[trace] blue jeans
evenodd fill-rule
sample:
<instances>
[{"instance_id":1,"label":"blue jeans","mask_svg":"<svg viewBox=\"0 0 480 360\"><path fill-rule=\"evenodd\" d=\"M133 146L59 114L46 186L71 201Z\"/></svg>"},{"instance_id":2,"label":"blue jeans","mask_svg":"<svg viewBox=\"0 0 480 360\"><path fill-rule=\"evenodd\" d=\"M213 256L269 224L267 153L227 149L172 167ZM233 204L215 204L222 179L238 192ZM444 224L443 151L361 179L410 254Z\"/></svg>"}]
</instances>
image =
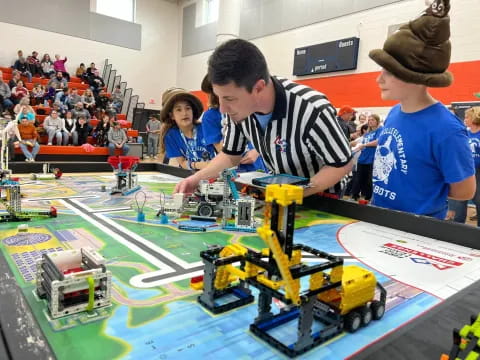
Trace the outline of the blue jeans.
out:
<instances>
[{"instance_id":1,"label":"blue jeans","mask_svg":"<svg viewBox=\"0 0 480 360\"><path fill-rule=\"evenodd\" d=\"M34 145L31 152L28 150L28 146L26 144L20 143L20 147L23 153L27 159L35 159L35 158L39 151L40 147L38 143L34 140L30 140Z\"/></svg>"},{"instance_id":2,"label":"blue jeans","mask_svg":"<svg viewBox=\"0 0 480 360\"><path fill-rule=\"evenodd\" d=\"M462 201L464 200L455 200L449 199L448 204L449 210L454 211L455 213L453 221L461 223L465 223L467 214L468 200ZM476 179L477 189L475 194L472 200L476 207L477 215L477 226L480 227L480 216L479 218L480 212L480 168L476 170Z\"/></svg>"},{"instance_id":3,"label":"blue jeans","mask_svg":"<svg viewBox=\"0 0 480 360\"><path fill-rule=\"evenodd\" d=\"M9 109L13 107L14 105L12 101L8 98L4 98L6 99L3 99L3 106L5 109Z\"/></svg>"},{"instance_id":4,"label":"blue jeans","mask_svg":"<svg viewBox=\"0 0 480 360\"><path fill-rule=\"evenodd\" d=\"M115 154L115 150L116 148L115 144L111 143L109 143L108 148L109 148L109 152L110 156L114 156ZM129 150L129 146L126 144L124 144L122 148L122 155L125 156L128 154Z\"/></svg>"},{"instance_id":5,"label":"blue jeans","mask_svg":"<svg viewBox=\"0 0 480 360\"><path fill-rule=\"evenodd\" d=\"M157 155L158 144L159 136L154 136L150 135L149 134L148 139L147 155L153 157Z\"/></svg>"}]
</instances>

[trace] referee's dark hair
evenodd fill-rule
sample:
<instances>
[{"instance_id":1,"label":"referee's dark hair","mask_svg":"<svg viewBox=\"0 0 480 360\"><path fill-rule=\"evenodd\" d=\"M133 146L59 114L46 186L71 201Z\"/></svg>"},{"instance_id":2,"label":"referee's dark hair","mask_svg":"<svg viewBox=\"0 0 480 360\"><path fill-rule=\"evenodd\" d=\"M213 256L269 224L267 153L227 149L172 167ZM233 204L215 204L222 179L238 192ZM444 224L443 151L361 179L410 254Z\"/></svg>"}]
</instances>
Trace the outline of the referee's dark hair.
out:
<instances>
[{"instance_id":1,"label":"referee's dark hair","mask_svg":"<svg viewBox=\"0 0 480 360\"><path fill-rule=\"evenodd\" d=\"M242 39L232 39L218 46L208 60L208 74L212 84L218 85L222 86L232 82L237 86L246 88L248 92L252 91L253 87L258 80L263 79L267 83L271 80L265 58L258 48L254 44Z\"/></svg>"}]
</instances>

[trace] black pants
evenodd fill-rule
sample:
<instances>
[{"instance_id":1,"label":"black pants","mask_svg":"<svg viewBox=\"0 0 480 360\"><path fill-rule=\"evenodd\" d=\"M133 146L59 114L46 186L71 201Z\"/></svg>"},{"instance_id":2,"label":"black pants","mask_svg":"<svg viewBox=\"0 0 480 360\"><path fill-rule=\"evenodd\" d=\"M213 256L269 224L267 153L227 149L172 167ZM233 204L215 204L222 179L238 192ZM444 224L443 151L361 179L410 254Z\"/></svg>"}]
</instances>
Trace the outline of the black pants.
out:
<instances>
[{"instance_id":1,"label":"black pants","mask_svg":"<svg viewBox=\"0 0 480 360\"><path fill-rule=\"evenodd\" d=\"M352 198L358 199L360 195L360 191L364 197L366 201L371 199L373 190L372 179L373 164L357 164L356 176L353 182Z\"/></svg>"}]
</instances>

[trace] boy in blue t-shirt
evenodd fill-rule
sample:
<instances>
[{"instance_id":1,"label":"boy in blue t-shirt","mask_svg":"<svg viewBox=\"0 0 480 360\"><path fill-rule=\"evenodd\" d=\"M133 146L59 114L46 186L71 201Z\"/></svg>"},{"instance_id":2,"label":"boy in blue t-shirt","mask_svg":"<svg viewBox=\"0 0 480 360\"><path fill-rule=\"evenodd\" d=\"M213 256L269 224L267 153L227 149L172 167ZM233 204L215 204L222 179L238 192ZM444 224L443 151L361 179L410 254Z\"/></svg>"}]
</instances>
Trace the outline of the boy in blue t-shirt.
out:
<instances>
[{"instance_id":1,"label":"boy in blue t-shirt","mask_svg":"<svg viewBox=\"0 0 480 360\"><path fill-rule=\"evenodd\" d=\"M434 0L428 9L418 18L403 26L386 40L383 49L372 50L369 55L373 60L383 68L377 79L382 99L401 101L388 114L376 148L373 172L373 205L444 219L447 212L447 197L460 200L467 200L472 198L475 191L475 170L469 146L466 128L447 108L432 97L426 87L448 87L452 81L452 75L446 70L449 66L451 47L449 37L449 16L450 4L441 0Z\"/></svg>"},{"instance_id":2,"label":"boy in blue t-shirt","mask_svg":"<svg viewBox=\"0 0 480 360\"><path fill-rule=\"evenodd\" d=\"M468 132L470 148L474 160L476 171L475 175L476 179L476 192L472 200L476 207L477 217L477 226L480 227L480 217L478 217L480 213L480 106L469 108L465 113L465 123L468 128ZM450 200L449 203L449 219L453 217L454 222L465 223L467 212L468 201Z\"/></svg>"},{"instance_id":3,"label":"boy in blue t-shirt","mask_svg":"<svg viewBox=\"0 0 480 360\"><path fill-rule=\"evenodd\" d=\"M217 153L221 153L223 146L222 121L223 117L219 109L219 98L214 94L212 86L207 74L202 81L201 88L203 92L207 93L209 102L209 109L202 114L201 121L203 131L206 143L214 146ZM237 172L246 172L259 170L266 171L266 168L261 157L249 141L247 144L247 150L237 168Z\"/></svg>"},{"instance_id":4,"label":"boy in blue t-shirt","mask_svg":"<svg viewBox=\"0 0 480 360\"><path fill-rule=\"evenodd\" d=\"M173 88L164 92L162 96L162 110L160 115L161 119L164 124L160 137L162 148L162 152L166 152L168 158L175 159L182 168L195 170L203 168L215 155L214 146L206 144L201 125L197 122L203 110L203 106L199 99L192 94L182 89L177 88Z\"/></svg>"}]
</instances>

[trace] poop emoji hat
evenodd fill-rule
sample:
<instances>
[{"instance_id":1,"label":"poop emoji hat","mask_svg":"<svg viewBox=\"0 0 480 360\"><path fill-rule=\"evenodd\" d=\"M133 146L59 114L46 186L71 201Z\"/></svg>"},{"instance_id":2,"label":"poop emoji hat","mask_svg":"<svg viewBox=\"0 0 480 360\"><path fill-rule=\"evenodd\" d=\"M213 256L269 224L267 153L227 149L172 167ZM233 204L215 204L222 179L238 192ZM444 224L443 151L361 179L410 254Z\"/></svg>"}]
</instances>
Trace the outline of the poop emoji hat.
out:
<instances>
[{"instance_id":1,"label":"poop emoji hat","mask_svg":"<svg viewBox=\"0 0 480 360\"><path fill-rule=\"evenodd\" d=\"M453 82L453 75L447 71L450 61L451 50L450 35L450 20L448 14L450 7L450 0L435 0L421 16L400 27L397 31L387 38L382 49L377 49L370 51L369 56L378 64L386 70L405 82L425 85L429 87L447 87Z\"/></svg>"}]
</instances>

